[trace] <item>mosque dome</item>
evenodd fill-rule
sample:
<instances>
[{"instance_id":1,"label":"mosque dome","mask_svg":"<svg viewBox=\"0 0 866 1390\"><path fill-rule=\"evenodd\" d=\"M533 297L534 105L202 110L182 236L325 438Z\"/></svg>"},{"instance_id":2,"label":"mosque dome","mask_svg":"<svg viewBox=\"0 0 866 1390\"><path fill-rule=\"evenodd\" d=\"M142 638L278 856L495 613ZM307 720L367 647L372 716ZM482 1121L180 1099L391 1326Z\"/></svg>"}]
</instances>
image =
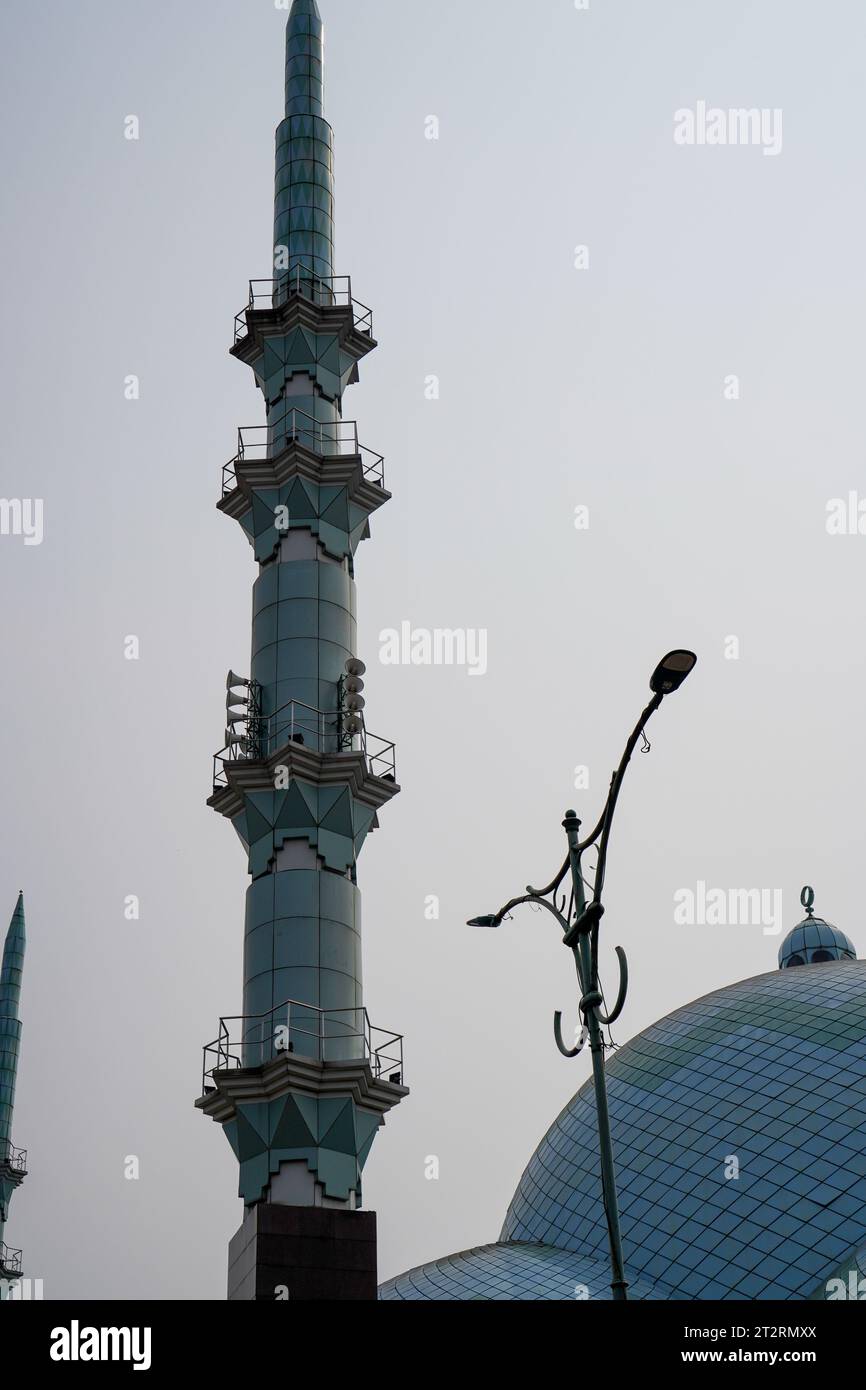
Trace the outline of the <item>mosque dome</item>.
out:
<instances>
[{"instance_id":1,"label":"mosque dome","mask_svg":"<svg viewBox=\"0 0 866 1390\"><path fill-rule=\"evenodd\" d=\"M836 927L813 914L814 893L810 886L802 889L801 902L807 910L807 916L790 931L780 946L778 960L780 970L810 964L825 963L832 960L856 960L856 951L850 939Z\"/></svg>"},{"instance_id":2,"label":"mosque dome","mask_svg":"<svg viewBox=\"0 0 866 1390\"><path fill-rule=\"evenodd\" d=\"M631 1297L689 1300L830 1299L852 1271L861 1270L866 1239L866 962L850 958L854 948L843 937L845 956L763 975L720 989L671 1013L610 1055L606 1068L626 1270ZM560 1114L536 1150L510 1204L498 1243L416 1268L382 1286L384 1300L454 1299L459 1300L609 1298L608 1239L601 1197L593 1088L589 1079Z\"/></svg>"}]
</instances>

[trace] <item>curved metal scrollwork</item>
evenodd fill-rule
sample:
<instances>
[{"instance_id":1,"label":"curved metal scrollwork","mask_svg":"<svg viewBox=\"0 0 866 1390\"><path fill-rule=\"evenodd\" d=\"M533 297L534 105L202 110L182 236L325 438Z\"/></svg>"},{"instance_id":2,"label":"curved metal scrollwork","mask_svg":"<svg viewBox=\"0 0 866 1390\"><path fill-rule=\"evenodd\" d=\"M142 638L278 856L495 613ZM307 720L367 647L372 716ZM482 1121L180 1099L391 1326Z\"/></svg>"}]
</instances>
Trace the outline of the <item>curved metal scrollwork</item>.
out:
<instances>
[{"instance_id":1,"label":"curved metal scrollwork","mask_svg":"<svg viewBox=\"0 0 866 1390\"><path fill-rule=\"evenodd\" d=\"M615 949L620 964L620 979L618 995L613 1009L609 1015L605 1015L599 1009L598 1016L599 1020L603 1025L608 1026L616 1021L621 1013L626 1001L628 986L628 966L626 954L622 947L618 946Z\"/></svg>"},{"instance_id":2,"label":"curved metal scrollwork","mask_svg":"<svg viewBox=\"0 0 866 1390\"><path fill-rule=\"evenodd\" d=\"M554 1015L554 1035L558 1049L565 1058L572 1058L578 1055L583 1049L589 1037L589 1030L585 1022L582 1028L579 1040L573 1048L567 1048L563 1039L561 1022L563 1017L561 1011L557 1011Z\"/></svg>"}]
</instances>

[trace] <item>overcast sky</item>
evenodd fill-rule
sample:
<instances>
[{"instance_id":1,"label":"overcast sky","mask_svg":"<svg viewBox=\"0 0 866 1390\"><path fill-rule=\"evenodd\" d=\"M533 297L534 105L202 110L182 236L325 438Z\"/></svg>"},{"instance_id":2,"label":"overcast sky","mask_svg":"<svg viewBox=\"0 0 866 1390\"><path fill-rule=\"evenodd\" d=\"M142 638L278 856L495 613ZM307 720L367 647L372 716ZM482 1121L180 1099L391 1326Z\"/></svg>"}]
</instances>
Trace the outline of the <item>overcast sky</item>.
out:
<instances>
[{"instance_id":1,"label":"overcast sky","mask_svg":"<svg viewBox=\"0 0 866 1390\"><path fill-rule=\"evenodd\" d=\"M656 717L624 790L608 867L602 962L612 986L615 943L627 948L633 981L618 1043L680 1004L735 980L774 969L780 938L753 924L678 924L674 896L685 888L781 891L784 929L798 921L801 885L814 883L817 908L862 946L865 535L828 533L828 503L866 496L861 342L864 311L862 100L866 12L859 0L593 0L582 10L570 0L320 0L327 29L326 111L337 138L337 269L373 309L379 346L344 402L366 445L384 455L393 502L375 515L356 567L370 729L397 742L401 788L362 853L366 999L374 1023L406 1033L407 1098L378 1136L365 1172L365 1203L379 1212L380 1276L496 1237L522 1167L589 1067L555 1052L552 1012L576 1021L573 969L548 920L526 911L496 934L462 925L560 865L564 809L596 817L657 657L681 644L699 652L698 670ZM264 420L251 373L227 355L249 278L269 275L275 127L281 118L284 14L269 0L96 0L19 4L0 15L0 155L4 177L0 497L43 501L43 543L0 535L3 693L0 900L6 922L24 888L28 933L15 1142L30 1149L30 1176L14 1200L6 1236L50 1297L224 1298L227 1242L241 1220L236 1163L219 1128L195 1112L203 1044L239 1005L246 859L229 826L207 808L212 753L222 745L225 670L248 668L253 561L238 527L214 511L237 428ZM402 625L486 631L488 671L381 664L380 633ZM711 109L766 112L764 142L697 144ZM127 116L139 117L140 139L124 138Z\"/></svg>"}]
</instances>

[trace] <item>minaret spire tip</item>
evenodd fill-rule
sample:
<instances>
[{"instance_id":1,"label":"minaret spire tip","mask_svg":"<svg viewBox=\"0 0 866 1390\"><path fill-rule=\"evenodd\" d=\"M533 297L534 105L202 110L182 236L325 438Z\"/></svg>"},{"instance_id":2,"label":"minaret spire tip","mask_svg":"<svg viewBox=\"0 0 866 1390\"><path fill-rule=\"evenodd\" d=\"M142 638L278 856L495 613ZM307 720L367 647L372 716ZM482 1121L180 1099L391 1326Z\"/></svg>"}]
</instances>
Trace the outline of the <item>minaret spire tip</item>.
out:
<instances>
[{"instance_id":1,"label":"minaret spire tip","mask_svg":"<svg viewBox=\"0 0 866 1390\"><path fill-rule=\"evenodd\" d=\"M316 0L295 0L289 15L286 31L286 117L309 115L323 117L323 95L324 27Z\"/></svg>"},{"instance_id":2,"label":"minaret spire tip","mask_svg":"<svg viewBox=\"0 0 866 1390\"><path fill-rule=\"evenodd\" d=\"M289 17L289 23L295 17L303 15L310 15L321 21L321 15L316 0L294 0Z\"/></svg>"}]
</instances>

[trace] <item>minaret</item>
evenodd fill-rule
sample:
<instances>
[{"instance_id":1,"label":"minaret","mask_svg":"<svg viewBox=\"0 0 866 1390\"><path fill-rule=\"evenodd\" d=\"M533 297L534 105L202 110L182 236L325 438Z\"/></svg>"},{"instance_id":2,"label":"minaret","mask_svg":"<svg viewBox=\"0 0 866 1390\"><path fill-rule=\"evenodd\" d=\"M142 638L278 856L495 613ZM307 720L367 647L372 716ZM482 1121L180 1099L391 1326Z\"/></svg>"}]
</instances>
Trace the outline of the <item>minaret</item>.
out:
<instances>
[{"instance_id":1,"label":"minaret","mask_svg":"<svg viewBox=\"0 0 866 1390\"><path fill-rule=\"evenodd\" d=\"M5 1230L12 1194L26 1176L26 1152L12 1145L12 1124L21 1033L19 1007L26 939L23 894L19 894L17 904L6 936L0 973L0 1281L0 1299L7 1282L21 1278L21 1250L11 1250L5 1243Z\"/></svg>"},{"instance_id":2,"label":"minaret","mask_svg":"<svg viewBox=\"0 0 866 1390\"><path fill-rule=\"evenodd\" d=\"M333 135L323 115L323 26L315 0L295 0L287 24L286 114L276 133L274 278L251 283L249 303L236 320L233 356L251 367L265 400L267 425L240 430L238 456L225 468L220 510L240 523L256 559L250 677L228 676L226 748L216 756L212 807L232 822L247 852L251 880L246 903L243 1017L221 1020L219 1038L206 1049L201 1110L222 1125L239 1162L245 1219L229 1250L229 1299L376 1299L376 1214L361 1211L361 1171L383 1117L404 1096L401 1037L371 1028L364 1006L357 859L366 837L378 824L378 810L397 793L393 745L366 731L361 663L356 654L355 552L370 532L369 515L387 501L382 458L359 445L355 423L343 419L343 391L358 379L358 362L375 348L370 311L353 298L351 282L333 274Z\"/></svg>"}]
</instances>

